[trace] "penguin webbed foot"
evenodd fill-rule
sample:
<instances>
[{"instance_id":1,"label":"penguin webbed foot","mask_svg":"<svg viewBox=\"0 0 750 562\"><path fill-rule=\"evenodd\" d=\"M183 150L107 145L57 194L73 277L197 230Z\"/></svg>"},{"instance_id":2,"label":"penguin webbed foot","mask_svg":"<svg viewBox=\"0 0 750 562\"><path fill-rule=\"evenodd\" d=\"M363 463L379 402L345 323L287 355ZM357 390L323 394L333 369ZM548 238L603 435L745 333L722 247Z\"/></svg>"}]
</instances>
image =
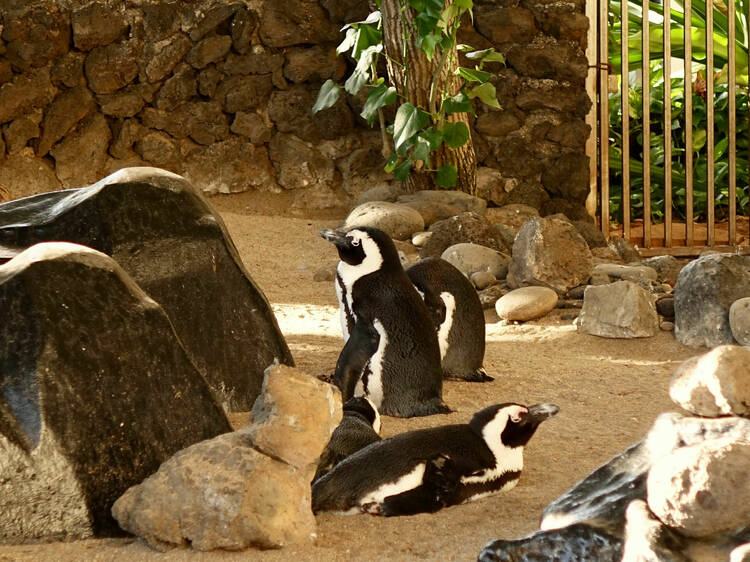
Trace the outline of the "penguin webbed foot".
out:
<instances>
[{"instance_id":1,"label":"penguin webbed foot","mask_svg":"<svg viewBox=\"0 0 750 562\"><path fill-rule=\"evenodd\" d=\"M334 373L324 373L317 375L317 379L324 382L336 386L334 380Z\"/></svg>"},{"instance_id":2,"label":"penguin webbed foot","mask_svg":"<svg viewBox=\"0 0 750 562\"><path fill-rule=\"evenodd\" d=\"M476 383L490 382L494 381L494 377L488 375L482 367L465 375L461 375L453 373L444 373L443 378L445 380L449 380L465 382L478 382Z\"/></svg>"},{"instance_id":3,"label":"penguin webbed foot","mask_svg":"<svg viewBox=\"0 0 750 562\"><path fill-rule=\"evenodd\" d=\"M368 502L360 506L362 513L370 514L372 515L381 516L386 515L382 508L383 504L378 502Z\"/></svg>"}]
</instances>

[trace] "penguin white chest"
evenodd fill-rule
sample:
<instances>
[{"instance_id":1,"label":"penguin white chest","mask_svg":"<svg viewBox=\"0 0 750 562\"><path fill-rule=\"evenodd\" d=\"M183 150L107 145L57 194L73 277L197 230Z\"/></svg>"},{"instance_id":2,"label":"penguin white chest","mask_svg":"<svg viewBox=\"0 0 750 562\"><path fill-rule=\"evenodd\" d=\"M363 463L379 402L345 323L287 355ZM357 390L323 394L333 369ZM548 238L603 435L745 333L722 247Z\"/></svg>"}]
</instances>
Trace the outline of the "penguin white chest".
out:
<instances>
[{"instance_id":1,"label":"penguin white chest","mask_svg":"<svg viewBox=\"0 0 750 562\"><path fill-rule=\"evenodd\" d=\"M449 292L445 291L440 293L440 297L445 306L445 318L438 330L438 338L441 360L444 359L450 342L448 340L453 323L454 314L456 306L454 296Z\"/></svg>"},{"instance_id":2,"label":"penguin white chest","mask_svg":"<svg viewBox=\"0 0 750 562\"><path fill-rule=\"evenodd\" d=\"M378 346L375 352L370 358L364 370L363 377L360 378L355 388L355 395L359 396L363 395L369 398L379 410L383 402L384 397L383 376L383 363L387 347L389 343L387 333L381 321L376 318L373 322L373 326L379 336ZM366 377L366 381L362 379Z\"/></svg>"}]
</instances>

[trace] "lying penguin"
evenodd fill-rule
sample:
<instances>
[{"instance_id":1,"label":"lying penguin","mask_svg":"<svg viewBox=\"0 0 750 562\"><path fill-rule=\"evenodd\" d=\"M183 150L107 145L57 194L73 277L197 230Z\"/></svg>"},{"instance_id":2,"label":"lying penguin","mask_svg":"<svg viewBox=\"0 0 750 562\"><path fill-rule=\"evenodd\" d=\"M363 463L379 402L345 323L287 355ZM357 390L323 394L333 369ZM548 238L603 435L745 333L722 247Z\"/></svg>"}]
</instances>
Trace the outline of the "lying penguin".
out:
<instances>
[{"instance_id":1,"label":"lying penguin","mask_svg":"<svg viewBox=\"0 0 750 562\"><path fill-rule=\"evenodd\" d=\"M344 460L330 472L315 482L312 488L312 507L314 512L331 511L350 513L362 512L387 516L434 512L444 507L470 501L513 488L517 483L523 467L523 450L541 422L556 414L560 410L555 404L540 404L528 407L518 404L507 403L488 407L476 413L468 424L450 425L407 432L372 444Z\"/></svg>"},{"instance_id":2,"label":"lying penguin","mask_svg":"<svg viewBox=\"0 0 750 562\"><path fill-rule=\"evenodd\" d=\"M370 444L380 440L380 417L373 403L365 397L353 397L344 404L342 420L333 432L329 441L319 460L317 469L312 482L314 482L327 473L344 459Z\"/></svg>"},{"instance_id":3,"label":"lying penguin","mask_svg":"<svg viewBox=\"0 0 750 562\"><path fill-rule=\"evenodd\" d=\"M419 292L432 316L437 332L441 358L441 367L445 378L476 382L492 381L494 379L487 375L483 367L485 348L485 322L483 309L477 293L470 281L456 268L448 262L439 258L431 257L419 261L406 269L407 274Z\"/></svg>"},{"instance_id":4,"label":"lying penguin","mask_svg":"<svg viewBox=\"0 0 750 562\"><path fill-rule=\"evenodd\" d=\"M439 345L433 322L424 303L404 271L392 240L380 230L369 227L355 227L345 232L330 230L321 231L321 236L336 246L340 259L337 269L336 289L341 305L341 317L346 343L338 359L333 381L341 390L343 400L362 395L371 399L381 414L402 417L422 416L450 412L442 400L442 376Z\"/></svg>"}]
</instances>

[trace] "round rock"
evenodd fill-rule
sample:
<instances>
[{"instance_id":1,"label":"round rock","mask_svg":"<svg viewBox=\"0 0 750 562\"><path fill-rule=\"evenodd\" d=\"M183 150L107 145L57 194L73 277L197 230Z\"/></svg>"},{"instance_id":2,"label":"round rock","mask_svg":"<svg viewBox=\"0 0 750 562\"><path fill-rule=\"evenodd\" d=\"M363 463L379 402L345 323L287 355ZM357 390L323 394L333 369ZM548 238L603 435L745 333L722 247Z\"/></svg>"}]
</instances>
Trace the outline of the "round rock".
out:
<instances>
[{"instance_id":1,"label":"round rock","mask_svg":"<svg viewBox=\"0 0 750 562\"><path fill-rule=\"evenodd\" d=\"M750 464L750 442L728 437L706 441L700 444L681 448L658 460L650 469L647 482L647 493L649 508L664 523L686 536L699 538L745 526L750 519L750 488L747 484L747 468Z\"/></svg>"},{"instance_id":2,"label":"round rock","mask_svg":"<svg viewBox=\"0 0 750 562\"><path fill-rule=\"evenodd\" d=\"M479 271L472 274L470 278L471 281L477 290L482 290L496 283L497 279L493 274L488 271Z\"/></svg>"},{"instance_id":3,"label":"round rock","mask_svg":"<svg viewBox=\"0 0 750 562\"><path fill-rule=\"evenodd\" d=\"M745 346L750 346L750 297L745 297L734 301L730 307L729 314L729 322L732 335L739 344Z\"/></svg>"},{"instance_id":4,"label":"round rock","mask_svg":"<svg viewBox=\"0 0 750 562\"><path fill-rule=\"evenodd\" d=\"M507 268L510 258L491 248L473 243L459 243L449 247L442 253L441 258L447 261L468 277L477 272L486 271L490 273L496 278L504 278L507 272Z\"/></svg>"},{"instance_id":5,"label":"round rock","mask_svg":"<svg viewBox=\"0 0 750 562\"><path fill-rule=\"evenodd\" d=\"M407 206L383 201L376 201L362 204L354 208L346 219L343 228L348 229L357 226L367 226L380 229L394 239L401 240L409 239L413 233L424 231L424 220L419 212Z\"/></svg>"},{"instance_id":6,"label":"round rock","mask_svg":"<svg viewBox=\"0 0 750 562\"><path fill-rule=\"evenodd\" d=\"M411 241L414 246L419 247L423 246L429 239L432 235L432 232L426 231L418 232L413 235Z\"/></svg>"},{"instance_id":7,"label":"round rock","mask_svg":"<svg viewBox=\"0 0 750 562\"><path fill-rule=\"evenodd\" d=\"M555 308L558 300L558 295L554 290L546 287L531 286L513 290L503 296L496 302L495 307L497 313L501 319L515 321L526 321L541 317Z\"/></svg>"}]
</instances>

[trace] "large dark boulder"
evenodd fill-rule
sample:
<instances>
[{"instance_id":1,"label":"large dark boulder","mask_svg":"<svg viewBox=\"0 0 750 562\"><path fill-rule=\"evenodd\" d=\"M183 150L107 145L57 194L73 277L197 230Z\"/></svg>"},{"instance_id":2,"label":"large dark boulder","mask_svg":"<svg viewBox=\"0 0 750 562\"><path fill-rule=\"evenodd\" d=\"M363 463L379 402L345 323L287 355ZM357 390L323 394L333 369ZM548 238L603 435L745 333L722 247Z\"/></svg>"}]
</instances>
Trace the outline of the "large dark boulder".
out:
<instances>
[{"instance_id":1,"label":"large dark boulder","mask_svg":"<svg viewBox=\"0 0 750 562\"><path fill-rule=\"evenodd\" d=\"M119 171L88 187L37 195L0 205L0 253L9 254L42 241L64 240L88 246L113 257L153 299L164 308L190 357L225 406L233 410L249 410L260 391L265 368L275 361L292 366L293 360L266 298L245 269L220 217L194 187L182 177L156 168L127 168Z\"/></svg>"},{"instance_id":2,"label":"large dark boulder","mask_svg":"<svg viewBox=\"0 0 750 562\"><path fill-rule=\"evenodd\" d=\"M0 267L0 542L19 542L113 534L118 528L109 511L119 495L157 470L160 464L181 448L232 430L223 412L204 379L189 358L163 309L148 296L112 258L80 245L57 242L34 245Z\"/></svg>"}]
</instances>

